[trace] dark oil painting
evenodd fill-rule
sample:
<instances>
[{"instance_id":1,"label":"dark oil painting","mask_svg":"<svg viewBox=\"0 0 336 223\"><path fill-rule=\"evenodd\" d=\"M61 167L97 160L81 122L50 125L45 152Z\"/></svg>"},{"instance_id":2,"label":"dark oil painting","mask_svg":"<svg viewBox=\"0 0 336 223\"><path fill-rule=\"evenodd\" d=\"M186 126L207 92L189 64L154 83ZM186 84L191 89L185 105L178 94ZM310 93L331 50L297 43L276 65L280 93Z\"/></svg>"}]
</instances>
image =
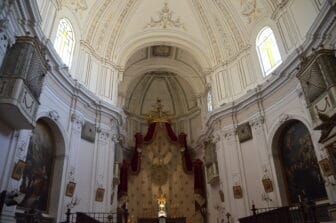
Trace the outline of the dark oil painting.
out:
<instances>
[{"instance_id":1,"label":"dark oil painting","mask_svg":"<svg viewBox=\"0 0 336 223\"><path fill-rule=\"evenodd\" d=\"M20 188L20 192L25 194L25 196L21 203L17 206L25 208L32 208L47 212L48 208L49 191L51 183L53 160L53 151L54 143L52 138L50 128L42 122L37 122L36 127L33 131L30 141L26 161L26 167L22 177L22 182Z\"/></svg>"},{"instance_id":2,"label":"dark oil painting","mask_svg":"<svg viewBox=\"0 0 336 223\"><path fill-rule=\"evenodd\" d=\"M283 133L280 141L284 173L286 177L289 197L289 201L292 203L298 203L300 199L306 198L312 200L319 200L327 197L323 179L322 178L315 153L311 138L307 128L300 121L292 122Z\"/></svg>"}]
</instances>

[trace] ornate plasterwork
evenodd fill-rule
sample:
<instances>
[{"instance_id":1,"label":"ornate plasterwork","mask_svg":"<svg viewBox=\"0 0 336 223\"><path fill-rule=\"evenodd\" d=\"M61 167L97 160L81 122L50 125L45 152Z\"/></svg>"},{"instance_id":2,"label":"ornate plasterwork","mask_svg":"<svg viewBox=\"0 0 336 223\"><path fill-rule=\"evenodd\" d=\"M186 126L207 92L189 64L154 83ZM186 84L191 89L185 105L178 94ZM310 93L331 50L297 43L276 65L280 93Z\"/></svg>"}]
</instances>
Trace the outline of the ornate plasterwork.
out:
<instances>
[{"instance_id":1,"label":"ornate plasterwork","mask_svg":"<svg viewBox=\"0 0 336 223\"><path fill-rule=\"evenodd\" d=\"M275 7L275 8L272 14L271 18L273 19L277 18L281 11L287 4L290 0L280 0L276 1L275 0L271 1L272 3Z\"/></svg>"},{"instance_id":2,"label":"ornate plasterwork","mask_svg":"<svg viewBox=\"0 0 336 223\"><path fill-rule=\"evenodd\" d=\"M55 110L51 110L50 112L49 110L48 116L49 118L56 122L58 121L59 117L60 117L58 112Z\"/></svg>"},{"instance_id":3,"label":"ornate plasterwork","mask_svg":"<svg viewBox=\"0 0 336 223\"><path fill-rule=\"evenodd\" d=\"M241 6L242 10L241 11L242 15L246 16L248 20L248 23L252 23L251 22L260 11L257 7L257 5L256 0L241 0Z\"/></svg>"},{"instance_id":4,"label":"ornate plasterwork","mask_svg":"<svg viewBox=\"0 0 336 223\"><path fill-rule=\"evenodd\" d=\"M86 40L87 42L91 42L95 33L97 33L94 31L96 31L99 24L99 22L101 18L104 14L105 10L109 9L108 8L108 4L110 3L110 0L105 0L105 1L101 6L99 9L99 10L95 15L88 30Z\"/></svg>"},{"instance_id":5,"label":"ornate plasterwork","mask_svg":"<svg viewBox=\"0 0 336 223\"><path fill-rule=\"evenodd\" d=\"M72 9L76 12L80 11L84 11L84 10L88 9L87 3L86 0L60 0L60 5L63 6L67 6Z\"/></svg>"},{"instance_id":6,"label":"ornate plasterwork","mask_svg":"<svg viewBox=\"0 0 336 223\"><path fill-rule=\"evenodd\" d=\"M108 60L113 58L112 57L113 51L115 47L115 44L117 40L117 36L118 36L123 25L130 12L132 7L134 6L137 1L135 0L128 0L125 7L123 9L116 22L112 32L110 33L112 34L108 43L106 55L106 57Z\"/></svg>"},{"instance_id":7,"label":"ornate plasterwork","mask_svg":"<svg viewBox=\"0 0 336 223\"><path fill-rule=\"evenodd\" d=\"M164 3L164 5L160 12L159 13L159 18L154 20L152 16L150 22L148 22L144 28L144 29L149 28L160 27L164 29L169 28L167 27L176 28L180 28L184 30L186 30L185 26L184 25L180 20L180 18L173 19L173 16L172 16L174 12L169 9L168 4L169 3Z\"/></svg>"},{"instance_id":8,"label":"ornate plasterwork","mask_svg":"<svg viewBox=\"0 0 336 223\"><path fill-rule=\"evenodd\" d=\"M208 35L212 50L213 50L215 58L214 58L217 64L219 64L220 63L222 59L221 56L215 35L206 16L206 15L205 11L201 4L199 0L193 0L192 2L195 7L196 8L199 15L201 21L205 27Z\"/></svg>"},{"instance_id":9,"label":"ornate plasterwork","mask_svg":"<svg viewBox=\"0 0 336 223\"><path fill-rule=\"evenodd\" d=\"M245 48L245 43L246 43L242 37L238 28L235 22L224 4L224 1L219 0L215 0L215 3L218 7L222 13L222 16L223 14L225 20L230 28L230 32L231 31L233 35L237 45L239 50L240 49Z\"/></svg>"}]
</instances>

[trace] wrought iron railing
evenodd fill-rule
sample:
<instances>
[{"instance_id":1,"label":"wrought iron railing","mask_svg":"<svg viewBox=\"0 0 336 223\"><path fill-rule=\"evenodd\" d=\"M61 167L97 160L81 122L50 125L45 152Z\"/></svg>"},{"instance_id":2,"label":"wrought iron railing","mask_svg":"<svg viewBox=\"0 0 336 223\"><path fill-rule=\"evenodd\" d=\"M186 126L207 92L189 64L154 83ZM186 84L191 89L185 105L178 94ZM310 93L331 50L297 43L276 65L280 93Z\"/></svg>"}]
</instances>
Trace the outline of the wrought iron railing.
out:
<instances>
[{"instance_id":1,"label":"wrought iron railing","mask_svg":"<svg viewBox=\"0 0 336 223\"><path fill-rule=\"evenodd\" d=\"M122 213L112 213L94 212L89 212L85 213L81 212L71 213L70 209L68 209L66 213L66 220L62 223L121 223L122 219Z\"/></svg>"}]
</instances>

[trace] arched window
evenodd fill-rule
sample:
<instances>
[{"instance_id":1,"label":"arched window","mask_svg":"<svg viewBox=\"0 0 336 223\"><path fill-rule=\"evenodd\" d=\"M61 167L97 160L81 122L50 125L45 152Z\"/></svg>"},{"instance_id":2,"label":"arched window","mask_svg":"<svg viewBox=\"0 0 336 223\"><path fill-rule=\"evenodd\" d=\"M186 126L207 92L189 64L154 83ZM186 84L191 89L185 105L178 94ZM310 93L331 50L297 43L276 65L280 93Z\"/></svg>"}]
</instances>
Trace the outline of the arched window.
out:
<instances>
[{"instance_id":1,"label":"arched window","mask_svg":"<svg viewBox=\"0 0 336 223\"><path fill-rule=\"evenodd\" d=\"M212 99L211 91L209 89L207 96L207 102L208 112L211 112L213 110Z\"/></svg>"},{"instance_id":2,"label":"arched window","mask_svg":"<svg viewBox=\"0 0 336 223\"><path fill-rule=\"evenodd\" d=\"M265 29L262 29L257 38L256 42L256 46L259 58L260 63L262 67L264 76L266 76L272 72L277 66L281 64L282 60L281 61L281 56L276 41L274 34L271 28L267 27L263 28Z\"/></svg>"},{"instance_id":3,"label":"arched window","mask_svg":"<svg viewBox=\"0 0 336 223\"><path fill-rule=\"evenodd\" d=\"M73 51L75 43L74 34L73 29L69 20L62 18L59 23L58 30L57 28L56 38L54 44L54 46L57 52L65 64L70 67L72 58Z\"/></svg>"}]
</instances>

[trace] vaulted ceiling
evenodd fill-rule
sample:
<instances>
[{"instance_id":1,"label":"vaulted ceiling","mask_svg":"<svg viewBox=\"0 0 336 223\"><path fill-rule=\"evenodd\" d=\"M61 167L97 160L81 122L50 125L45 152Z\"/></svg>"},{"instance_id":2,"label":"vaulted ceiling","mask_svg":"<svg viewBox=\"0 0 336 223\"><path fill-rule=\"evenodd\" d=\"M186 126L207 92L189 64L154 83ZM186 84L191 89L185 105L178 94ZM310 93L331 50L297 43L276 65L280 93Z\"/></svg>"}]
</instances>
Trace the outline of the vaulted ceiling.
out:
<instances>
[{"instance_id":1,"label":"vaulted ceiling","mask_svg":"<svg viewBox=\"0 0 336 223\"><path fill-rule=\"evenodd\" d=\"M284 7L289 0L57 0L59 7L71 9L74 13L81 30L82 42L98 55L123 68L133 53L142 48L152 45L172 45L188 51L197 59L201 67L205 70L220 64L226 63L250 46L250 33L261 18L275 16L279 8Z\"/></svg>"}]
</instances>

